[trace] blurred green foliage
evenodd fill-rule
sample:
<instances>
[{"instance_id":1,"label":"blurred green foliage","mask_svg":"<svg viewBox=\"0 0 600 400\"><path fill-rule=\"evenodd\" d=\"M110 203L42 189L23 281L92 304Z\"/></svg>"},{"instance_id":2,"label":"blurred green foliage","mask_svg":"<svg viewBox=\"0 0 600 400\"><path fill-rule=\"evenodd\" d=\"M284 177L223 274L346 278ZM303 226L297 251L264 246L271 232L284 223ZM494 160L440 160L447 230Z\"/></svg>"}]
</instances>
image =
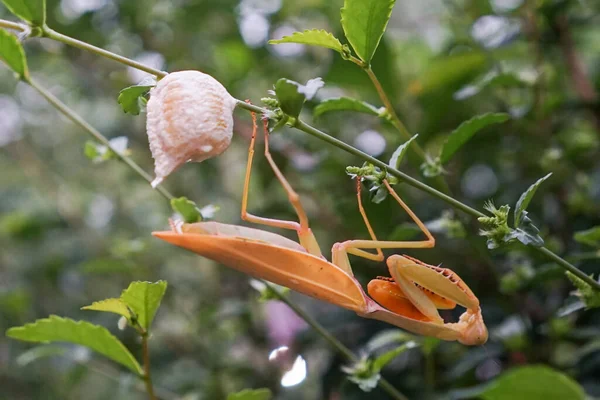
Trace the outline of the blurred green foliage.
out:
<instances>
[{"instance_id":1,"label":"blurred green foliage","mask_svg":"<svg viewBox=\"0 0 600 400\"><path fill-rule=\"evenodd\" d=\"M150 343L155 386L186 399L222 399L245 388L269 387L277 399L387 399L379 388L365 395L340 369L348 364L288 311L275 302L260 303L246 276L152 239L150 231L164 229L172 212L168 203L119 161L90 162L91 149L81 129L63 119L46 101L2 65L0 79L0 331L54 314L107 326L129 349L140 349L134 331L117 332L117 316L82 312L79 306L119 294L132 280L168 280L170 288L157 315ZM470 139L444 166L444 177L454 197L481 210L485 201L493 198L496 204L512 204L541 176L554 173L538 190L522 218L534 220L547 246L596 278L600 272L597 233L600 220L600 3L588 0L464 0L398 2L380 44L371 61L371 44L359 44L410 132L419 133L417 142L432 158L441 152L451 132L463 122L483 113L509 113L509 122L490 126ZM492 337L484 349L443 342L404 351L380 372L409 398L501 398L502 386L519 387L519 382L537 380L547 388L600 397L600 314L597 308L587 310L562 271L530 249L513 245L489 253L477 223L460 215L449 216L447 204L400 184L399 193L422 219L438 229L436 249L408 252L427 262L453 268L478 296ZM314 0L128 1L48 0L46 20L57 31L167 71L195 69L214 75L237 98L259 102L281 77L303 82L321 76L326 85L305 104L300 116L310 122L313 108L327 98L351 97L380 108L380 100L365 73L330 49L289 44L267 45L267 41L307 29L324 29L343 39L339 1ZM43 38L24 41L30 74L111 139L126 136L131 156L148 170L153 169L142 117L124 113L117 102L121 89L141 83L147 75L94 55ZM143 399L136 380L125 370L72 346L58 358L56 348L27 354L28 345L1 336L0 345L0 399ZM272 137L273 156L302 198L323 249L336 242L368 235L356 206L354 185L344 173L346 166L360 163L352 156L287 127ZM249 114L237 111L234 145L219 158L182 167L165 183L173 194L220 207L218 221L237 224L250 127ZM398 347L391 341L372 342L390 332L389 326L292 293L291 297L353 351L377 358ZM370 113L324 113L314 125L386 161L403 142L395 128ZM257 156L249 207L254 214L293 220L294 213L266 161ZM387 200L365 205L379 238L414 236L394 201ZM353 268L361 282L386 273L384 265L353 258ZM298 364L298 354L307 362L307 377L294 386L287 371ZM419 164L409 152L407 172L432 185L433 181L420 175ZM136 96L129 97L127 110L136 112L142 101ZM0 18L15 20L7 8L0 6ZM43 14L30 14L17 13L28 20L43 20ZM576 280L581 298L590 293ZM460 312L447 311L443 316L454 320ZM24 75L18 60L9 60Z\"/></svg>"}]
</instances>

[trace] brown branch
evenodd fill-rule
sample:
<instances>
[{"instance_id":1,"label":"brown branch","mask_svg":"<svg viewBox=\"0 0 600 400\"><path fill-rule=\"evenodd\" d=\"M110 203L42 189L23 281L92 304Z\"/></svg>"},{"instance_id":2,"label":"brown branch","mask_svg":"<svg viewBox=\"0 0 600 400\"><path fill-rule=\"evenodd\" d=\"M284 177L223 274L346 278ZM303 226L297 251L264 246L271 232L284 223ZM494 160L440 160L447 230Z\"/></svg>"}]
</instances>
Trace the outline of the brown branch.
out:
<instances>
[{"instance_id":1,"label":"brown branch","mask_svg":"<svg viewBox=\"0 0 600 400\"><path fill-rule=\"evenodd\" d=\"M577 94L583 102L595 104L599 98L598 94L588 75L584 65L578 56L575 46L570 25L567 16L563 14L559 14L554 21L553 27L558 36L560 48L566 63L567 68L575 90ZM600 107L596 106L592 111L594 116L596 127L600 132Z\"/></svg>"}]
</instances>

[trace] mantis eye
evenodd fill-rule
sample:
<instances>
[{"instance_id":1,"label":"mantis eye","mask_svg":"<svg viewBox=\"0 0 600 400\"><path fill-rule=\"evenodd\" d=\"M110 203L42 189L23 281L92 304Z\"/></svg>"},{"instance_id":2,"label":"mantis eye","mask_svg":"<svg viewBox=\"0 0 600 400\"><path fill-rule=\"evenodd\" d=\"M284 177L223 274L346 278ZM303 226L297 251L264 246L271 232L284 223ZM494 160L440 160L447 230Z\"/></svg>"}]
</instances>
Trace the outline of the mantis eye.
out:
<instances>
[{"instance_id":1,"label":"mantis eye","mask_svg":"<svg viewBox=\"0 0 600 400\"><path fill-rule=\"evenodd\" d=\"M167 176L184 163L189 161L200 162L220 154L228 148L231 142L233 127L233 111L236 101L218 81L209 75L196 71L181 71L172 73L161 79L151 91L147 107L147 131L150 147L155 163L155 180L151 183L154 188Z\"/></svg>"}]
</instances>

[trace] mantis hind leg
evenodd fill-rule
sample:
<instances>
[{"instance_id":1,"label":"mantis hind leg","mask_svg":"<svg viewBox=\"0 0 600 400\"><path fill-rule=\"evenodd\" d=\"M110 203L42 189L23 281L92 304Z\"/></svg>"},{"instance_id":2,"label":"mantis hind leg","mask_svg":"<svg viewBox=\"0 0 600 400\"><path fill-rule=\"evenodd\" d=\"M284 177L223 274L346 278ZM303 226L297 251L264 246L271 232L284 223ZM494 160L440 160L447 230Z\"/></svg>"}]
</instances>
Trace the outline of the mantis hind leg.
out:
<instances>
[{"instance_id":1,"label":"mantis hind leg","mask_svg":"<svg viewBox=\"0 0 600 400\"><path fill-rule=\"evenodd\" d=\"M278 180L279 180L285 191L291 204L295 210L299 220L299 222L267 218L254 215L247 212L249 187L257 129L256 114L252 112L253 126L253 130L248 152L248 158L243 191L241 214L241 218L246 221L279 228L294 230L298 233L300 243L309 253L317 256L321 256L321 252L317 242L309 226L308 218L300 201L299 196L293 189L274 161L269 150L269 143L268 120L263 119L265 147L264 154Z\"/></svg>"}]
</instances>

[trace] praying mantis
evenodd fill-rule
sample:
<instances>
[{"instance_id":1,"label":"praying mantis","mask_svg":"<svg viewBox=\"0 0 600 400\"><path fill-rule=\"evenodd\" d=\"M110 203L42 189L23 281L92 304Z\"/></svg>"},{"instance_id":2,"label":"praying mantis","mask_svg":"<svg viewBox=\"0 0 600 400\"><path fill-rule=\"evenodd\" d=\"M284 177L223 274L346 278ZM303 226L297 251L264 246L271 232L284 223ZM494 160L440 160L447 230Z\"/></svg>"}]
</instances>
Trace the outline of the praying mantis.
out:
<instances>
[{"instance_id":1,"label":"praying mantis","mask_svg":"<svg viewBox=\"0 0 600 400\"><path fill-rule=\"evenodd\" d=\"M487 341L488 333L483 321L479 300L459 276L451 270L427 264L409 256L393 254L386 261L391 277L374 279L369 282L366 293L353 274L348 255L353 255L376 261L384 261L383 249L417 249L434 247L435 239L424 224L401 199L387 180L383 180L386 189L427 237L424 241L383 241L377 239L364 209L361 198L361 176L356 177L358 208L370 235L371 240L350 240L333 245L331 261L326 260L309 225L308 218L298 196L274 161L269 150L268 120L263 119L264 135L264 154L271 168L287 194L288 198L298 217L298 222L267 218L250 214L247 210L249 188L257 130L256 117L253 113L254 127L250 142L242 197L241 218L248 222L284 229L295 230L298 236L298 242L268 231L211 221L186 224L172 224L172 231L152 232L155 237L198 254L257 278L267 280L320 300L331 303L355 312L362 317L380 320L414 333L469 345L481 345ZM453 309L457 304L467 309L455 323L445 323L437 309Z\"/></svg>"}]
</instances>

